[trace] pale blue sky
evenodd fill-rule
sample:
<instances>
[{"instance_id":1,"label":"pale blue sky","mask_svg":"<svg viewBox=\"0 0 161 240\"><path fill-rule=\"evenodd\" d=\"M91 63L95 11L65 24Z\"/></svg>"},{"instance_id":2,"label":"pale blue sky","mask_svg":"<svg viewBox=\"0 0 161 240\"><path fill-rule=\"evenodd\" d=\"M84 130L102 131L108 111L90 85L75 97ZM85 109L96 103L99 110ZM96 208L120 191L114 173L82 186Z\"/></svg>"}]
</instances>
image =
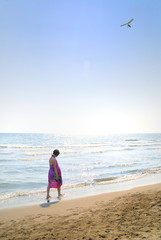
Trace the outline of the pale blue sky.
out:
<instances>
[{"instance_id":1,"label":"pale blue sky","mask_svg":"<svg viewBox=\"0 0 161 240\"><path fill-rule=\"evenodd\" d=\"M0 110L1 114L0 121L0 132L25 132L72 133L103 134L112 133L161 132L161 0L155 0L81 0L0 0ZM122 27L119 26L132 18L135 18L131 24L132 28Z\"/></svg>"}]
</instances>

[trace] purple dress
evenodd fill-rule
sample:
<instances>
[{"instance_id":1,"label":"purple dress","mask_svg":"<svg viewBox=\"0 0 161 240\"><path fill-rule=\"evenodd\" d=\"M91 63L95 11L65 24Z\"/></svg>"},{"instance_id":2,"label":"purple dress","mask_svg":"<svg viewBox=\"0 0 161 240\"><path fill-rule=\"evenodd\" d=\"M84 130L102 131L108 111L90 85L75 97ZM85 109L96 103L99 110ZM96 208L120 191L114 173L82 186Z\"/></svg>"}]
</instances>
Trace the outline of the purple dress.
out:
<instances>
[{"instance_id":1,"label":"purple dress","mask_svg":"<svg viewBox=\"0 0 161 240\"><path fill-rule=\"evenodd\" d=\"M50 165L48 176L49 188L60 188L62 185L62 179L61 170L58 164L57 159L56 161L56 165L58 176L59 176L59 180L57 180L55 179L56 175L55 171L54 170L54 166L52 165ZM52 155L50 159L53 157ZM50 160L49 161L50 163Z\"/></svg>"}]
</instances>

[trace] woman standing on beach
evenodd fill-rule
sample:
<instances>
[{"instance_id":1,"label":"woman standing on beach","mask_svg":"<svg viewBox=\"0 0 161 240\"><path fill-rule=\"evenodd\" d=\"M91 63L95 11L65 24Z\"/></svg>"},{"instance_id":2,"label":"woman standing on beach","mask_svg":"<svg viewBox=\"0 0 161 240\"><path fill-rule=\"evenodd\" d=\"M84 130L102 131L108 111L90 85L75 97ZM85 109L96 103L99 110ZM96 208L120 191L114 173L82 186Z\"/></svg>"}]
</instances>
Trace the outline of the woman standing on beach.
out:
<instances>
[{"instance_id":1,"label":"woman standing on beach","mask_svg":"<svg viewBox=\"0 0 161 240\"><path fill-rule=\"evenodd\" d=\"M53 152L53 153L49 160L49 166L48 179L47 195L47 199L49 202L50 194L49 196L50 190L50 188L57 188L58 194L58 198L60 199L62 195L61 193L62 179L61 170L59 166L56 158L60 153L58 149L55 149Z\"/></svg>"}]
</instances>

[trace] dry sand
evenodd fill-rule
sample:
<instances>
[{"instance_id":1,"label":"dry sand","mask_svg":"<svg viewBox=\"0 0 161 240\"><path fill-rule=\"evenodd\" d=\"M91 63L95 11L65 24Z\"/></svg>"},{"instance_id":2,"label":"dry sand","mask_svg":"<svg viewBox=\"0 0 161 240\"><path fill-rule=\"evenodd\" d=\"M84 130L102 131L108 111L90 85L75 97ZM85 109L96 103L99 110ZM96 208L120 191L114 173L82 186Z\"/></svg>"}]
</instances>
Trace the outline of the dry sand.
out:
<instances>
[{"instance_id":1,"label":"dry sand","mask_svg":"<svg viewBox=\"0 0 161 240\"><path fill-rule=\"evenodd\" d=\"M156 240L161 239L161 184L135 188L131 190L119 192L102 194L100 195L70 200L63 200L57 203L44 203L40 205L16 208L0 211L0 239L3 240L9 239L24 240L33 240L46 239L50 240L55 239L69 239L74 240L85 239L89 240L106 239L110 240L143 239Z\"/></svg>"}]
</instances>

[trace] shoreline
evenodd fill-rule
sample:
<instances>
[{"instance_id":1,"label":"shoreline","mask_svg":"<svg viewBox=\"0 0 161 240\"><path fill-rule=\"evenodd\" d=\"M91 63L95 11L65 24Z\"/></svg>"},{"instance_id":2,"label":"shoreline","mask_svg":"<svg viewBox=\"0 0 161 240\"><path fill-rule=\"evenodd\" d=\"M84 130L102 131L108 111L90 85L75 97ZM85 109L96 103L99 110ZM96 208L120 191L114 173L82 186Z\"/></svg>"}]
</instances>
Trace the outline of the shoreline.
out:
<instances>
[{"instance_id":1,"label":"shoreline","mask_svg":"<svg viewBox=\"0 0 161 240\"><path fill-rule=\"evenodd\" d=\"M146 175L134 180L130 180L116 183L100 182L102 183L92 184L88 184L90 185L74 188L76 187L66 189L66 188L62 189L62 193L65 193L65 197L63 201L65 200L74 199L93 196L106 193L110 193L114 192L121 191L129 190L135 187L145 186L153 184L157 184L161 182L161 173L157 173L153 174L150 174ZM25 207L33 205L42 204L47 201L46 200L46 188L39 193L27 194L23 196L13 197L9 199L3 200L1 200L0 205L0 210L21 207ZM51 190L52 201L57 202L57 191L52 189Z\"/></svg>"},{"instance_id":2,"label":"shoreline","mask_svg":"<svg viewBox=\"0 0 161 240\"><path fill-rule=\"evenodd\" d=\"M0 210L0 217L1 239L28 239L100 239L104 238L109 239L136 239L143 239L156 240L161 238L161 230L159 226L161 226L161 183L134 188L129 190L101 194L74 199L63 200L56 203L53 202L36 205Z\"/></svg>"}]
</instances>

